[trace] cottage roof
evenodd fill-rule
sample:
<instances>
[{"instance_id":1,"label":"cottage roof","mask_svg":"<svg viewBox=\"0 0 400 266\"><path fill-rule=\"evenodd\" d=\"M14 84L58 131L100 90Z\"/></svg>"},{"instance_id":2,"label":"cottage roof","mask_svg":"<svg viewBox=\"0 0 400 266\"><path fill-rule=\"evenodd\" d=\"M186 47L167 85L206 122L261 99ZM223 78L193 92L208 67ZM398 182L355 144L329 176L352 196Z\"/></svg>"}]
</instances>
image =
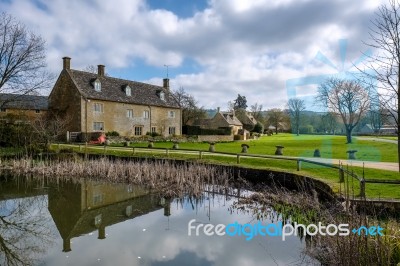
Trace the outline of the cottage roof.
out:
<instances>
[{"instance_id":1,"label":"cottage roof","mask_svg":"<svg viewBox=\"0 0 400 266\"><path fill-rule=\"evenodd\" d=\"M235 115L231 112L220 112L220 113L228 123L230 125L234 125L241 126L243 125Z\"/></svg>"},{"instance_id":2,"label":"cottage roof","mask_svg":"<svg viewBox=\"0 0 400 266\"><path fill-rule=\"evenodd\" d=\"M145 105L153 105L166 107L179 108L179 105L168 90L160 86L153 85L139 82L121 79L105 76L99 76L98 74L75 70L68 70L78 89L85 98L100 100ZM99 80L101 83L101 91L95 91L93 84L94 80ZM131 96L128 96L124 90L128 85L131 89ZM166 94L163 101L159 95L162 90Z\"/></svg>"},{"instance_id":3,"label":"cottage roof","mask_svg":"<svg viewBox=\"0 0 400 266\"><path fill-rule=\"evenodd\" d=\"M32 110L47 110L48 108L48 96L26 95L16 94L0 93L0 104L1 108L17 109Z\"/></svg>"}]
</instances>

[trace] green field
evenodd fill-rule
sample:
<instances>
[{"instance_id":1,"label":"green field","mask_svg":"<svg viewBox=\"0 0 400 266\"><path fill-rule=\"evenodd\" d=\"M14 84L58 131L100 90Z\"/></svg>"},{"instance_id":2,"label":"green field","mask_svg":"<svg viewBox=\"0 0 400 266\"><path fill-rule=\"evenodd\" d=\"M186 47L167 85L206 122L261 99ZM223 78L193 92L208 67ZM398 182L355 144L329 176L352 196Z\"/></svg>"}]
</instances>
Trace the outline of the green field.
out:
<instances>
[{"instance_id":1,"label":"green field","mask_svg":"<svg viewBox=\"0 0 400 266\"><path fill-rule=\"evenodd\" d=\"M354 143L350 145L345 144L345 137L341 136L316 136L306 135L297 137L290 134L281 134L268 137L265 136L258 140L242 142L238 142L216 143L216 152L240 153L242 143L246 143L250 145L249 153L256 154L273 155L275 151L275 145L280 145L285 146L284 154L290 156L299 156L312 157L315 148L319 148L323 157L327 158L346 159L347 157L346 151L349 149L356 149L360 152L356 153L359 160L366 160L368 159L376 161L397 162L397 145L392 143L379 142L375 141L363 141L354 139ZM308 163L303 163L301 171L297 171L295 161L259 158L247 158L241 157L240 166L263 169L268 169L295 173L321 180L329 184L335 192L344 194L344 183L339 183L339 170ZM154 149L149 152L145 152L138 150L135 152L135 156L155 158L172 158L190 160L199 160L199 153L188 154L182 154L183 149L208 151L209 143L179 143L180 151L169 150L168 156L165 150ZM366 196L369 198L381 198L400 199L400 185L390 184L376 184L366 183ZM400 180L399 172L365 168L345 166L350 171L352 171L360 177L364 175L365 179ZM209 163L229 165L237 165L236 156L227 156L205 153L200 161ZM359 183L356 179L346 176L347 188L350 195L357 197L359 194ZM133 156L133 149L116 149L112 147L107 147L106 153L121 156ZM89 146L88 152L104 154L104 148L100 146ZM157 148L166 148L171 149L173 144L170 142L158 142L153 145ZM148 142L143 143L134 143L130 147L140 147L147 148ZM73 150L78 151L78 147L76 145ZM84 146L81 146L81 152L84 152Z\"/></svg>"},{"instance_id":2,"label":"green field","mask_svg":"<svg viewBox=\"0 0 400 266\"><path fill-rule=\"evenodd\" d=\"M352 144L346 144L346 136L308 135L302 135L298 136L291 134L279 134L271 136L264 136L257 140L218 143L215 145L216 151L221 152L239 153L241 150L241 144L246 142L250 147L248 152L252 154L274 155L276 149L275 146L280 145L284 146L284 155L288 156L313 157L314 149L319 149L322 158L339 159L347 159L347 150L357 150L356 156L358 160L365 161L388 162L398 162L397 151L397 145L393 143L365 140L358 140L354 136ZM209 143L179 143L180 149L202 150L207 151L209 147ZM172 148L172 142L156 142L154 147L163 148ZM137 143L131 144L131 147L147 147L148 143Z\"/></svg>"}]
</instances>

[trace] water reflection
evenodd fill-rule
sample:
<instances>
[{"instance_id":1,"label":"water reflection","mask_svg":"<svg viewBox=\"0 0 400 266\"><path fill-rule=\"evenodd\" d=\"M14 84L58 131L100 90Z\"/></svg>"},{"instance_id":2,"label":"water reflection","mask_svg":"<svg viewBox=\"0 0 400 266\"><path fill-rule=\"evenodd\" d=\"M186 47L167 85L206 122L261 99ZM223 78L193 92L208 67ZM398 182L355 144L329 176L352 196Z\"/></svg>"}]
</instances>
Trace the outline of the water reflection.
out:
<instances>
[{"instance_id":1,"label":"water reflection","mask_svg":"<svg viewBox=\"0 0 400 266\"><path fill-rule=\"evenodd\" d=\"M257 221L251 213L235 212L230 208L237 198L210 193L205 193L203 198L163 199L139 187L126 184L107 184L83 179L78 182L60 182L56 184L37 183L31 187L41 187L45 189L20 192L11 187L18 182L3 182L0 187L5 189L1 190L2 198L9 197L1 202L11 201L17 212L25 213L25 227L36 232L26 235L22 241L28 245L25 253L11 245L8 246L23 261L30 261L33 256L40 260L40 264L49 265L219 265L307 265L301 252L304 245L297 237L290 237L284 242L279 238L257 236L250 242L241 237L217 236L188 236L188 223L192 218L201 223L226 224L236 222L243 223L256 223ZM12 232L6 227L1 225L0 234L3 238ZM41 242L42 251L30 249L31 244ZM0 215L6 214L16 220L22 217L4 212L2 208ZM29 199L36 199L31 204ZM29 226L27 222L33 221Z\"/></svg>"},{"instance_id":2,"label":"water reflection","mask_svg":"<svg viewBox=\"0 0 400 266\"><path fill-rule=\"evenodd\" d=\"M45 225L51 222L51 218L47 212L47 200L46 191L40 188L42 185L35 182L23 182L19 180L14 180L7 182L3 179L0 183L0 265L35 265L46 251L47 247L51 245L54 237L54 232Z\"/></svg>"}]
</instances>

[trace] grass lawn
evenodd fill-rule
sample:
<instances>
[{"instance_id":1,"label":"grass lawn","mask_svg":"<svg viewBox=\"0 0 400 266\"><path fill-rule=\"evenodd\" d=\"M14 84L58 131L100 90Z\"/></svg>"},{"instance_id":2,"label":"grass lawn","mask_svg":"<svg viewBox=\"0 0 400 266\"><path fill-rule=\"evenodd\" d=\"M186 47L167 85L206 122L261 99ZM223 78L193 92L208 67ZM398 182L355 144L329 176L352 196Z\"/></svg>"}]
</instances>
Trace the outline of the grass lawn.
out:
<instances>
[{"instance_id":1,"label":"grass lawn","mask_svg":"<svg viewBox=\"0 0 400 266\"><path fill-rule=\"evenodd\" d=\"M271 136L264 136L257 140L218 143L215 145L216 151L221 152L239 153L241 150L241 144L246 143L250 145L248 153L255 154L273 155L276 149L275 146L280 145L284 146L284 155L290 156L313 157L314 149L319 149L323 158L338 159L347 159L347 150L357 150L356 156L358 160L364 161L391 162L398 162L397 151L397 144L365 140L357 140L355 137L352 144L346 144L346 136L316 135L302 135L298 136L291 134L279 134ZM180 149L185 149L202 150L207 151L209 147L209 143L179 143ZM172 148L172 142L158 142L153 145L160 148ZM130 145L133 147L147 147L148 143L136 143Z\"/></svg>"},{"instance_id":2,"label":"grass lawn","mask_svg":"<svg viewBox=\"0 0 400 266\"><path fill-rule=\"evenodd\" d=\"M262 169L268 169L295 173L306 176L312 177L325 182L329 184L336 193L344 193L345 189L344 183L339 183L339 175L338 170L303 162L301 171L296 171L296 162L272 159L254 158L247 158L241 157L240 166ZM369 198L381 198L400 199L400 185L388 184L376 184L366 183L366 196ZM400 176L398 172L380 170L376 169L364 169L364 177L367 179L400 180ZM219 156L208 154L204 154L201 161L216 164L233 165L237 165L236 157ZM359 194L359 182L351 177L345 177L349 195L357 197ZM178 154L171 150L167 156L171 158L190 160L199 160L199 153L187 154ZM155 150L149 152L136 152L135 156L163 158L167 157L166 153L162 150ZM107 151L107 154L111 154L119 156L132 156L132 150L128 149L124 150L113 150L111 146ZM188 144L187 148L193 149L198 146L202 150L208 150L208 144L204 143L180 143L180 149L184 144ZM101 147L89 147L87 152L103 154L105 150ZM359 167L352 167L348 169L361 177L363 174L363 169ZM170 149L173 143L156 143L156 147L163 147L160 145L164 145ZM241 147L236 143L218 143L218 147L223 145L234 144L234 148ZM147 147L147 143L135 144L135 146ZM251 147L258 143L256 141L252 141ZM79 151L76 145L74 150ZM266 140L263 137L262 141ZM83 152L84 148L80 151ZM238 152L236 149L234 152Z\"/></svg>"}]
</instances>

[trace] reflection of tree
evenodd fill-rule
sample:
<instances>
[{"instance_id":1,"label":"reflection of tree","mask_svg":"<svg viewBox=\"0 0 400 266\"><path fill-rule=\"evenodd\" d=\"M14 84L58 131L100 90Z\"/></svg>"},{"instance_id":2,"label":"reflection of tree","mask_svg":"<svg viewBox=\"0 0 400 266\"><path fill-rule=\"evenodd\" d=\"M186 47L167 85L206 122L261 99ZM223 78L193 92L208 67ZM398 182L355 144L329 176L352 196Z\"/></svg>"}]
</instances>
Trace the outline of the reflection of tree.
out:
<instances>
[{"instance_id":1,"label":"reflection of tree","mask_svg":"<svg viewBox=\"0 0 400 266\"><path fill-rule=\"evenodd\" d=\"M23 198L0 201L0 265L33 265L37 259L37 255L45 252L46 248L51 242L52 235L51 231L48 227L50 216L45 215L47 198L44 196L36 196L38 197Z\"/></svg>"}]
</instances>

